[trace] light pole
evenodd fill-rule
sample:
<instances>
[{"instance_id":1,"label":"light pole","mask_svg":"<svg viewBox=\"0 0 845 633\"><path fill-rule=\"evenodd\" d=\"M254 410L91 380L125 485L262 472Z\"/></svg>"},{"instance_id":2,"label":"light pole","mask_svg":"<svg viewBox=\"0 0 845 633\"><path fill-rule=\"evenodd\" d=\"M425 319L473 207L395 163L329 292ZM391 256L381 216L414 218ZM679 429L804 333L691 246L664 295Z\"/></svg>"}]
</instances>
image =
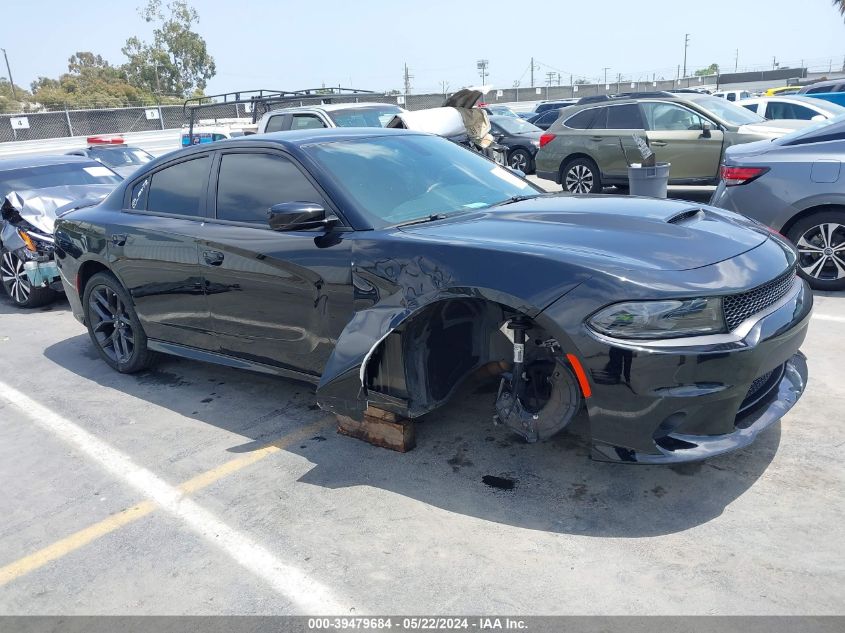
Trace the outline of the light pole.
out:
<instances>
[{"instance_id":1,"label":"light pole","mask_svg":"<svg viewBox=\"0 0 845 633\"><path fill-rule=\"evenodd\" d=\"M687 64L687 52L689 41L689 36L688 32L685 36L684 58L683 67L683 77L686 78Z\"/></svg>"},{"instance_id":2,"label":"light pole","mask_svg":"<svg viewBox=\"0 0 845 633\"><path fill-rule=\"evenodd\" d=\"M481 78L481 85L484 86L486 81L487 69L489 65L489 61L485 59L477 60L477 68L479 71Z\"/></svg>"},{"instance_id":3,"label":"light pole","mask_svg":"<svg viewBox=\"0 0 845 633\"><path fill-rule=\"evenodd\" d=\"M11 87L11 89L14 101L18 101L15 86L10 67L7 54L5 49L0 49L3 53Z\"/></svg>"}]
</instances>

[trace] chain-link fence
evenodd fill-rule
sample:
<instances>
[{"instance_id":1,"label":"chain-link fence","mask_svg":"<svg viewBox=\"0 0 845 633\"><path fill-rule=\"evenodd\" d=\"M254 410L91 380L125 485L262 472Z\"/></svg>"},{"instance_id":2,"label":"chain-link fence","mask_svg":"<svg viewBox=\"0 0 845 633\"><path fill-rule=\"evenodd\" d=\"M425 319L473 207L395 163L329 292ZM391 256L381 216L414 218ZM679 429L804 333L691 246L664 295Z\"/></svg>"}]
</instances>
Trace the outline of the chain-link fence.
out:
<instances>
[{"instance_id":1,"label":"chain-link fence","mask_svg":"<svg viewBox=\"0 0 845 633\"><path fill-rule=\"evenodd\" d=\"M0 142L20 141L80 136L162 130L180 128L188 122L181 105L154 105L139 107L66 110L12 114L0 114ZM528 102L628 92L639 92L711 85L716 83L716 76L687 78L679 81L619 82L564 86L552 86L495 90L483 98L488 103ZM442 106L446 98L444 94L397 95L393 94L358 94L348 95L315 96L287 103L283 107L318 105L327 101L334 103L360 103L375 102L396 104L412 110ZM251 118L253 114L248 103L222 103L197 113L197 120Z\"/></svg>"}]
</instances>

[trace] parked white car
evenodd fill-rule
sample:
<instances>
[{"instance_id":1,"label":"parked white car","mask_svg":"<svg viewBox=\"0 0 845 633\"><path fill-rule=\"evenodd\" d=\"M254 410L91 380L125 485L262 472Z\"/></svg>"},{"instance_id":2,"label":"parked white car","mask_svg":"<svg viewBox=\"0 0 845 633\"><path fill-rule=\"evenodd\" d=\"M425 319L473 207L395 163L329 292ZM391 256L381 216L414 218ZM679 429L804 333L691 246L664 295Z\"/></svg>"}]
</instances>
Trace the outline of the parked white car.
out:
<instances>
[{"instance_id":1,"label":"parked white car","mask_svg":"<svg viewBox=\"0 0 845 633\"><path fill-rule=\"evenodd\" d=\"M780 120L791 119L821 121L829 119L845 113L845 107L824 100L798 95L785 95L783 96L763 97L740 100L737 104L770 120Z\"/></svg>"},{"instance_id":2,"label":"parked white car","mask_svg":"<svg viewBox=\"0 0 845 633\"><path fill-rule=\"evenodd\" d=\"M729 101L734 102L753 97L749 91L743 90L728 90L726 91L721 91L713 92L712 95L718 97L723 98Z\"/></svg>"}]
</instances>

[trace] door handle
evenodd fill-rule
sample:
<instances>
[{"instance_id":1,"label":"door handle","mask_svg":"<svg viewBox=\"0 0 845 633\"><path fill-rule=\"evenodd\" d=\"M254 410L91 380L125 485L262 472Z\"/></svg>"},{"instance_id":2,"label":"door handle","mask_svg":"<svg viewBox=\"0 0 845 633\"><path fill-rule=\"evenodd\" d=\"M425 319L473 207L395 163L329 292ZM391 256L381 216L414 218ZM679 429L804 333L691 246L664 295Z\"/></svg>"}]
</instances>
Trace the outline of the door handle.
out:
<instances>
[{"instance_id":1,"label":"door handle","mask_svg":"<svg viewBox=\"0 0 845 633\"><path fill-rule=\"evenodd\" d=\"M111 239L112 243L117 246L124 246L127 240L127 234L112 234Z\"/></svg>"},{"instance_id":2,"label":"door handle","mask_svg":"<svg viewBox=\"0 0 845 633\"><path fill-rule=\"evenodd\" d=\"M590 140L595 142L599 142L603 140L604 140L605 137L601 136L589 136Z\"/></svg>"},{"instance_id":3,"label":"door handle","mask_svg":"<svg viewBox=\"0 0 845 633\"><path fill-rule=\"evenodd\" d=\"M224 260L224 255L222 252L209 250L203 252L203 258L206 264L213 266L218 266L222 264Z\"/></svg>"},{"instance_id":4,"label":"door handle","mask_svg":"<svg viewBox=\"0 0 845 633\"><path fill-rule=\"evenodd\" d=\"M665 147L668 143L664 141L655 140L650 142L650 145L654 147Z\"/></svg>"}]
</instances>

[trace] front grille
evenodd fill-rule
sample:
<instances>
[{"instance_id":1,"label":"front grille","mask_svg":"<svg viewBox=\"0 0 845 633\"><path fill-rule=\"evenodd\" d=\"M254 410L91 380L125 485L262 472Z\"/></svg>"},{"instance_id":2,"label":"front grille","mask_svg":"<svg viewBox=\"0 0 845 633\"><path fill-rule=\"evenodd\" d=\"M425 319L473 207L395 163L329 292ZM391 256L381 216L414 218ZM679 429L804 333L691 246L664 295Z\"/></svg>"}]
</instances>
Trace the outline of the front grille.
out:
<instances>
[{"instance_id":1,"label":"front grille","mask_svg":"<svg viewBox=\"0 0 845 633\"><path fill-rule=\"evenodd\" d=\"M794 268L777 278L750 291L734 295L725 296L723 300L723 307L724 315L727 326L731 331L752 315L759 313L783 298L788 292L792 285L795 275Z\"/></svg>"}]
</instances>

